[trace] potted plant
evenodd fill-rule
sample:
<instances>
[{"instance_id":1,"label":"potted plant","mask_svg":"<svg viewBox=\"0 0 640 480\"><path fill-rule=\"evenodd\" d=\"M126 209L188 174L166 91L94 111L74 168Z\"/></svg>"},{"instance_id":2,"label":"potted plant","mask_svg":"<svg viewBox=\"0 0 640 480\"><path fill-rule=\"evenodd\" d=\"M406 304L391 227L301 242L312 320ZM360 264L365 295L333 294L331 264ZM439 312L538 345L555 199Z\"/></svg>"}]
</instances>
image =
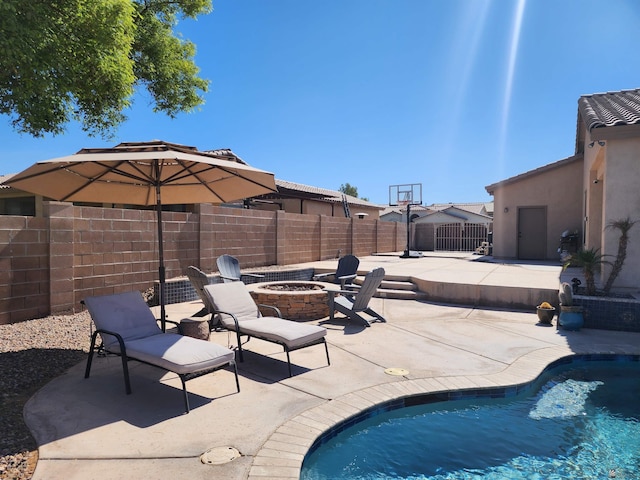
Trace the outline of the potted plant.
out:
<instances>
[{"instance_id":1,"label":"potted plant","mask_svg":"<svg viewBox=\"0 0 640 480\"><path fill-rule=\"evenodd\" d=\"M536 310L540 325L541 324L550 325L552 324L552 320L555 314L556 310L551 304L545 301L536 307Z\"/></svg>"},{"instance_id":2,"label":"potted plant","mask_svg":"<svg viewBox=\"0 0 640 480\"><path fill-rule=\"evenodd\" d=\"M579 330L584 324L583 310L582 307L573 305L573 290L571 285L566 282L562 282L559 293L560 311L558 319L557 326L567 330Z\"/></svg>"}]
</instances>

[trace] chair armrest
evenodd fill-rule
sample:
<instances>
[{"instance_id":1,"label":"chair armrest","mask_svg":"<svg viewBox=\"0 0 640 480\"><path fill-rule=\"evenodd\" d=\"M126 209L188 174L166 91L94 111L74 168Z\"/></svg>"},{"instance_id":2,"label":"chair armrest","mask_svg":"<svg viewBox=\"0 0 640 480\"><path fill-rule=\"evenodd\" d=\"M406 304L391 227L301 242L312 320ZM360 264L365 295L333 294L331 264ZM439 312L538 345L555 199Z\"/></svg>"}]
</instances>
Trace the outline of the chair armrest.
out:
<instances>
[{"instance_id":1,"label":"chair armrest","mask_svg":"<svg viewBox=\"0 0 640 480\"><path fill-rule=\"evenodd\" d=\"M180 323L180 322L173 321L171 320L165 319L165 323L170 323L176 326L178 330L179 333L182 334L182 327ZM160 321L159 319L156 321Z\"/></svg>"},{"instance_id":2,"label":"chair armrest","mask_svg":"<svg viewBox=\"0 0 640 480\"><path fill-rule=\"evenodd\" d=\"M282 318L282 315L280 310L276 307L271 305L261 304L257 304L258 308L262 307L274 310L279 318Z\"/></svg>"},{"instance_id":3,"label":"chair armrest","mask_svg":"<svg viewBox=\"0 0 640 480\"><path fill-rule=\"evenodd\" d=\"M328 289L324 290L328 293L331 298L332 298L337 294L352 296L354 295L354 291L346 290L333 290Z\"/></svg>"},{"instance_id":4,"label":"chair armrest","mask_svg":"<svg viewBox=\"0 0 640 480\"><path fill-rule=\"evenodd\" d=\"M341 288L344 289L347 282L351 283L357 276L357 274L350 274L352 275L348 275L337 277L340 282Z\"/></svg>"},{"instance_id":5,"label":"chair armrest","mask_svg":"<svg viewBox=\"0 0 640 480\"><path fill-rule=\"evenodd\" d=\"M94 335L101 334L105 333L103 334L114 336L118 342L119 343L120 351L120 355L121 355L126 358L127 357L126 353L126 349L124 341L122 337L119 333L116 332L103 329L97 329L94 331ZM107 351L106 348L105 346L105 351Z\"/></svg>"},{"instance_id":6,"label":"chair armrest","mask_svg":"<svg viewBox=\"0 0 640 480\"><path fill-rule=\"evenodd\" d=\"M321 280L321 279L329 277L334 276L336 272L329 272L331 273L326 273L314 274L312 278L317 281Z\"/></svg>"},{"instance_id":7,"label":"chair armrest","mask_svg":"<svg viewBox=\"0 0 640 480\"><path fill-rule=\"evenodd\" d=\"M235 277L226 276L221 274L219 276L224 279L226 279L234 281L239 281L240 279L241 278Z\"/></svg>"},{"instance_id":8,"label":"chair armrest","mask_svg":"<svg viewBox=\"0 0 640 480\"><path fill-rule=\"evenodd\" d=\"M236 315L230 312L216 310L212 313L212 317L213 319L213 315L220 314L225 314L231 316L233 319L236 327L236 331L238 331L239 327L239 323L237 318Z\"/></svg>"}]
</instances>

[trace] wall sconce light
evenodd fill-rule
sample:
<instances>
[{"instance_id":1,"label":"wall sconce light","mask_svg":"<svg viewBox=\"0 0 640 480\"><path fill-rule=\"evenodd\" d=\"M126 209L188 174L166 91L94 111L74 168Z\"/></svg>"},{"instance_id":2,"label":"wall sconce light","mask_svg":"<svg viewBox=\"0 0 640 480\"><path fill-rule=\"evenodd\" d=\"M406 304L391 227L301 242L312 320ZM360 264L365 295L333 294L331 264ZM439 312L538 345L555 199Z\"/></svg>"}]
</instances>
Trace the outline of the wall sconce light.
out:
<instances>
[{"instance_id":1,"label":"wall sconce light","mask_svg":"<svg viewBox=\"0 0 640 480\"><path fill-rule=\"evenodd\" d=\"M600 180L596 178L596 179L593 180L593 184L597 184L601 181Z\"/></svg>"},{"instance_id":2,"label":"wall sconce light","mask_svg":"<svg viewBox=\"0 0 640 480\"><path fill-rule=\"evenodd\" d=\"M508 213L509 212L509 208L507 207L505 207L503 211L504 213Z\"/></svg>"}]
</instances>

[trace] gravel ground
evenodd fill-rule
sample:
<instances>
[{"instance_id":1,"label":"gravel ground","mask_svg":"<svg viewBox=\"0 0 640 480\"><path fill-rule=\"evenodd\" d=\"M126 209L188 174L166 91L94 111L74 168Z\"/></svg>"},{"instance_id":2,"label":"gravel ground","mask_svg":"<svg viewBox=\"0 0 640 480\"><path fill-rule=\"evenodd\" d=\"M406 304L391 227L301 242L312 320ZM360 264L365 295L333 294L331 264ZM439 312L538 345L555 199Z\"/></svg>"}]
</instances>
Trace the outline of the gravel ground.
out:
<instances>
[{"instance_id":1,"label":"gravel ground","mask_svg":"<svg viewBox=\"0 0 640 480\"><path fill-rule=\"evenodd\" d=\"M32 478L38 458L37 446L23 419L23 409L26 402L37 390L72 366L86 359L90 342L91 322L87 311L72 315L58 315L6 325L0 325L0 390L1 394L0 411L0 432L0 479L24 480Z\"/></svg>"}]
</instances>

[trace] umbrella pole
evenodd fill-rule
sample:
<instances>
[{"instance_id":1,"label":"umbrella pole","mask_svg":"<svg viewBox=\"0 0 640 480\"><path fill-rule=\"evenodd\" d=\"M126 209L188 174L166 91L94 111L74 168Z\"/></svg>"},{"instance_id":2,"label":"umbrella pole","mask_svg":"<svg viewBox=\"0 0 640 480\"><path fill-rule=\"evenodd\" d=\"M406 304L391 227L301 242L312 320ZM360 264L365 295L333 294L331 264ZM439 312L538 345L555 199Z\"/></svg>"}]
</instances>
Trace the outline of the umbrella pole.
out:
<instances>
[{"instance_id":1,"label":"umbrella pole","mask_svg":"<svg viewBox=\"0 0 640 480\"><path fill-rule=\"evenodd\" d=\"M159 263L159 293L161 330L166 333L165 295L165 268L164 263L163 240L162 215L162 209L160 189L160 185L156 183L156 199L157 223L158 241Z\"/></svg>"}]
</instances>

